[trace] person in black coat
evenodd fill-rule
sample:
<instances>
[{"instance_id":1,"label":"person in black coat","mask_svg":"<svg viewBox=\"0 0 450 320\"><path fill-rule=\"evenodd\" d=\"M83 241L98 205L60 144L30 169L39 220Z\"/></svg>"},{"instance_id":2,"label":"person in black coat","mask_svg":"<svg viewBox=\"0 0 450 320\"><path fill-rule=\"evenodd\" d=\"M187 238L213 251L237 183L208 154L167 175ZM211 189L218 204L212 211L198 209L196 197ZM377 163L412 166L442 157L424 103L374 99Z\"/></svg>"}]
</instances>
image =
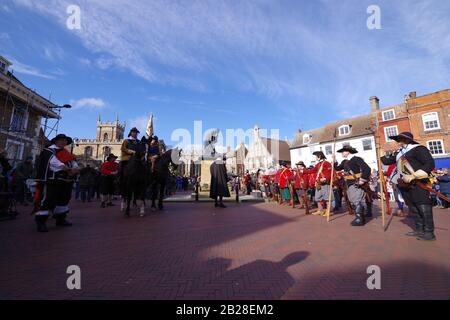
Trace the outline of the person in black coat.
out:
<instances>
[{"instance_id":1,"label":"person in black coat","mask_svg":"<svg viewBox=\"0 0 450 320\"><path fill-rule=\"evenodd\" d=\"M224 158L219 158L215 161L214 161L210 167L211 178L210 189L210 198L215 199L215 207L227 208L223 203L223 197L227 197L227 198L231 197L228 187L228 178L227 171Z\"/></svg>"},{"instance_id":2,"label":"person in black coat","mask_svg":"<svg viewBox=\"0 0 450 320\"><path fill-rule=\"evenodd\" d=\"M361 157L353 156L359 152L354 148L350 146L345 146L336 152L341 153L345 160L339 165L335 161L335 169L338 171L344 171L344 179L348 187L347 194L350 204L355 211L355 218L350 225L355 226L364 226L366 223L366 216L370 216L370 204L366 204L366 192L362 187L369 182L371 174L371 170L367 163Z\"/></svg>"},{"instance_id":3,"label":"person in black coat","mask_svg":"<svg viewBox=\"0 0 450 320\"><path fill-rule=\"evenodd\" d=\"M434 232L434 224L430 192L419 187L415 182L428 184L430 175L435 167L435 162L429 150L425 147L414 141L413 135L407 131L396 136L388 137L399 143L400 151L393 153L388 153L380 160L386 165L397 164L397 168L394 174L393 183L397 184L406 204L413 216L415 221L415 230L406 234L409 236L415 236L419 240L432 241L436 239Z\"/></svg>"}]
</instances>

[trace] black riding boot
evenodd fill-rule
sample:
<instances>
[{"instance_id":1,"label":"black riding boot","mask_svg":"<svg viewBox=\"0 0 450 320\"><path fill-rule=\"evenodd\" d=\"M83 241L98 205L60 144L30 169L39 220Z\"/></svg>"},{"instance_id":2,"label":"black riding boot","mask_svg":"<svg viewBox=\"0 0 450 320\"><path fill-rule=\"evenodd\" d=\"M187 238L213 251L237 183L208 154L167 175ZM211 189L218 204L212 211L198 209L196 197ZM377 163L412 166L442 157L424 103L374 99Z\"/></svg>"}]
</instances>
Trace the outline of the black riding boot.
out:
<instances>
[{"instance_id":1,"label":"black riding boot","mask_svg":"<svg viewBox=\"0 0 450 320\"><path fill-rule=\"evenodd\" d=\"M37 231L43 233L49 232L47 227L46 222L48 218L49 217L45 215L41 215L39 216L35 216L35 219L37 227Z\"/></svg>"},{"instance_id":2,"label":"black riding boot","mask_svg":"<svg viewBox=\"0 0 450 320\"><path fill-rule=\"evenodd\" d=\"M414 206L412 206L408 208L413 217L415 225L415 230L411 231L406 234L408 236L417 237L423 235L424 231L424 222L423 213L418 212L420 211Z\"/></svg>"},{"instance_id":3,"label":"black riding boot","mask_svg":"<svg viewBox=\"0 0 450 320\"><path fill-rule=\"evenodd\" d=\"M436 238L434 232L434 222L433 218L432 205L419 205L418 208L423 217L424 227L424 231L422 235L419 235L417 239L420 240L428 241L432 241L436 240Z\"/></svg>"},{"instance_id":4,"label":"black riding boot","mask_svg":"<svg viewBox=\"0 0 450 320\"><path fill-rule=\"evenodd\" d=\"M72 225L72 223L71 223L66 220L67 214L58 214L56 215L55 216L56 222L56 226L67 227L73 226Z\"/></svg>"},{"instance_id":5,"label":"black riding boot","mask_svg":"<svg viewBox=\"0 0 450 320\"><path fill-rule=\"evenodd\" d=\"M366 212L365 217L370 218L372 218L373 214L372 213L373 204L371 203L367 203L367 208Z\"/></svg>"},{"instance_id":6,"label":"black riding boot","mask_svg":"<svg viewBox=\"0 0 450 320\"><path fill-rule=\"evenodd\" d=\"M356 206L355 213L355 217L354 221L352 221L351 225L354 226L363 226L365 225L365 221L364 206L360 204Z\"/></svg>"}]
</instances>

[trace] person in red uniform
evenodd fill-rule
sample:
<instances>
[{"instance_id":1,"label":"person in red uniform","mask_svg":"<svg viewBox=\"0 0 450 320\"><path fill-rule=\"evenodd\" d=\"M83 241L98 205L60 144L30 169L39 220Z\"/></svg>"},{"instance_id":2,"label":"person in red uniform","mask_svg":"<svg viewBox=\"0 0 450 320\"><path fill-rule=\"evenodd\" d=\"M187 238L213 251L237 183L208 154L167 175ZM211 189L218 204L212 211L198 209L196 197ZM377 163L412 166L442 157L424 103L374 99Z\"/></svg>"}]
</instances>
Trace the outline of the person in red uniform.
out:
<instances>
[{"instance_id":1,"label":"person in red uniform","mask_svg":"<svg viewBox=\"0 0 450 320\"><path fill-rule=\"evenodd\" d=\"M106 162L103 163L101 167L101 196L102 200L101 207L105 208L108 206L114 206L112 199L114 194L115 178L117 176L119 167L116 161L118 157L111 153L107 158Z\"/></svg>"},{"instance_id":2,"label":"person in red uniform","mask_svg":"<svg viewBox=\"0 0 450 320\"><path fill-rule=\"evenodd\" d=\"M306 204L304 202L304 195L305 191L307 194L309 187L309 175L301 171L307 170L306 169L305 163L301 161L296 164L297 168L294 169L295 174L294 179L294 185L295 191L302 209L304 208Z\"/></svg>"},{"instance_id":3,"label":"person in red uniform","mask_svg":"<svg viewBox=\"0 0 450 320\"><path fill-rule=\"evenodd\" d=\"M314 212L313 215L325 215L326 211L327 203L329 199L330 187L331 178L332 166L330 162L326 161L326 157L322 151L318 151L313 153L316 158L317 163L314 168L301 171L306 174L314 175L315 199L318 205L318 211ZM332 202L333 200L333 193L332 195Z\"/></svg>"},{"instance_id":4,"label":"person in red uniform","mask_svg":"<svg viewBox=\"0 0 450 320\"><path fill-rule=\"evenodd\" d=\"M293 181L294 177L294 174L292 170L291 171L291 166L287 163L282 163L282 167L279 171L279 186L280 188L283 201L290 202L294 200L291 197L289 186L289 184Z\"/></svg>"}]
</instances>

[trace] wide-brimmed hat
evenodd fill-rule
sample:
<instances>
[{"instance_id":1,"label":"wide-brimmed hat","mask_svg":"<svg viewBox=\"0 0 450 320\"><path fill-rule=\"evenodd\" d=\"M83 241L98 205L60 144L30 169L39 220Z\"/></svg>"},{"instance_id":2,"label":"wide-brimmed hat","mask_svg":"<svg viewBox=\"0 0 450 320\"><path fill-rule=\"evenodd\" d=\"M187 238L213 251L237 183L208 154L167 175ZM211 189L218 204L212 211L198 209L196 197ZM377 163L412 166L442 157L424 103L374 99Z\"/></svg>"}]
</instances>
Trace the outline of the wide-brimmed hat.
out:
<instances>
[{"instance_id":1,"label":"wide-brimmed hat","mask_svg":"<svg viewBox=\"0 0 450 320\"><path fill-rule=\"evenodd\" d=\"M130 137L132 132L137 132L139 135L140 131L135 127L131 129L128 135L128 137Z\"/></svg>"},{"instance_id":2,"label":"wide-brimmed hat","mask_svg":"<svg viewBox=\"0 0 450 320\"><path fill-rule=\"evenodd\" d=\"M109 156L108 154L107 161L108 161L112 158L116 159L119 157L115 156L112 152Z\"/></svg>"},{"instance_id":3,"label":"wide-brimmed hat","mask_svg":"<svg viewBox=\"0 0 450 320\"><path fill-rule=\"evenodd\" d=\"M398 135L394 136L389 136L389 139L393 140L397 142L398 142L402 140L407 140L412 144L419 144L418 142L414 141L414 137L412 133L408 132L403 132Z\"/></svg>"},{"instance_id":4,"label":"wide-brimmed hat","mask_svg":"<svg viewBox=\"0 0 450 320\"><path fill-rule=\"evenodd\" d=\"M322 159L326 159L326 158L325 154L321 151L317 151L312 154Z\"/></svg>"},{"instance_id":5,"label":"wide-brimmed hat","mask_svg":"<svg viewBox=\"0 0 450 320\"><path fill-rule=\"evenodd\" d=\"M348 145L345 145L344 147L339 150L337 150L338 153L342 153L346 151L351 152L349 153L354 154L358 153L357 149L354 148Z\"/></svg>"},{"instance_id":6,"label":"wide-brimmed hat","mask_svg":"<svg viewBox=\"0 0 450 320\"><path fill-rule=\"evenodd\" d=\"M296 163L297 166L301 166L306 167L305 163L302 161L298 161L300 162Z\"/></svg>"},{"instance_id":7,"label":"wide-brimmed hat","mask_svg":"<svg viewBox=\"0 0 450 320\"><path fill-rule=\"evenodd\" d=\"M69 145L73 143L73 139L72 138L67 136L64 134L59 134L51 140L51 143L54 144L59 140L64 139L67 141L67 145Z\"/></svg>"}]
</instances>

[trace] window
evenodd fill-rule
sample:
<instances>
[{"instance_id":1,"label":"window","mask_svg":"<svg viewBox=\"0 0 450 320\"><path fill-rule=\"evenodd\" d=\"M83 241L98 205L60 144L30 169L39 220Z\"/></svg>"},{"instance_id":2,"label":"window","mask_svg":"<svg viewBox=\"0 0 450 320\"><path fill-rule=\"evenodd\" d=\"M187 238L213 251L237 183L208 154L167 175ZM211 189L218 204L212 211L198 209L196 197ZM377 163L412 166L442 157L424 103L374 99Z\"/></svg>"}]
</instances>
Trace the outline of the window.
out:
<instances>
[{"instance_id":1,"label":"window","mask_svg":"<svg viewBox=\"0 0 450 320\"><path fill-rule=\"evenodd\" d=\"M110 141L108 139L108 135L106 132L103 137L103 141L105 142Z\"/></svg>"},{"instance_id":2,"label":"window","mask_svg":"<svg viewBox=\"0 0 450 320\"><path fill-rule=\"evenodd\" d=\"M424 126L424 130L426 131L440 129L439 117L438 116L437 112L431 112L433 113L429 113L422 115L423 122Z\"/></svg>"},{"instance_id":3,"label":"window","mask_svg":"<svg viewBox=\"0 0 450 320\"><path fill-rule=\"evenodd\" d=\"M106 157L110 155L111 153L111 148L107 147L104 147L103 150L104 157Z\"/></svg>"},{"instance_id":4,"label":"window","mask_svg":"<svg viewBox=\"0 0 450 320\"><path fill-rule=\"evenodd\" d=\"M428 147L432 155L441 155L445 153L444 151L443 144L442 140L435 140L433 141L428 141Z\"/></svg>"},{"instance_id":5,"label":"window","mask_svg":"<svg viewBox=\"0 0 450 320\"><path fill-rule=\"evenodd\" d=\"M387 121L395 119L395 113L394 109L390 109L392 110L383 111L382 115L383 121Z\"/></svg>"},{"instance_id":6,"label":"window","mask_svg":"<svg viewBox=\"0 0 450 320\"><path fill-rule=\"evenodd\" d=\"M93 155L93 151L92 147L89 146L85 148L85 156L87 157L91 157Z\"/></svg>"},{"instance_id":7,"label":"window","mask_svg":"<svg viewBox=\"0 0 450 320\"><path fill-rule=\"evenodd\" d=\"M23 156L24 144L16 141L8 140L7 141L6 146L7 153L7 157L12 163L10 164L15 165L18 161L22 160Z\"/></svg>"},{"instance_id":8,"label":"window","mask_svg":"<svg viewBox=\"0 0 450 320\"><path fill-rule=\"evenodd\" d=\"M339 135L342 136L350 134L350 126L348 125L344 125L340 127L339 128Z\"/></svg>"},{"instance_id":9,"label":"window","mask_svg":"<svg viewBox=\"0 0 450 320\"><path fill-rule=\"evenodd\" d=\"M393 140L389 139L390 136L394 136L398 135L398 130L397 126L392 126L390 127L386 127L384 128L385 134L385 138L387 142L391 142Z\"/></svg>"},{"instance_id":10,"label":"window","mask_svg":"<svg viewBox=\"0 0 450 320\"><path fill-rule=\"evenodd\" d=\"M311 135L307 134L306 133L303 137L303 144L307 144L311 142L311 137L312 139Z\"/></svg>"},{"instance_id":11,"label":"window","mask_svg":"<svg viewBox=\"0 0 450 320\"><path fill-rule=\"evenodd\" d=\"M332 146L327 146L326 145L325 150L326 155L331 155L333 153L332 150Z\"/></svg>"},{"instance_id":12,"label":"window","mask_svg":"<svg viewBox=\"0 0 450 320\"><path fill-rule=\"evenodd\" d=\"M362 141L363 146L363 150L365 151L369 151L373 149L372 142L372 140L370 139L366 139Z\"/></svg>"},{"instance_id":13,"label":"window","mask_svg":"<svg viewBox=\"0 0 450 320\"><path fill-rule=\"evenodd\" d=\"M11 122L11 131L16 132L23 132L26 130L27 122L27 116L26 109L23 107L14 107L14 109Z\"/></svg>"}]
</instances>

